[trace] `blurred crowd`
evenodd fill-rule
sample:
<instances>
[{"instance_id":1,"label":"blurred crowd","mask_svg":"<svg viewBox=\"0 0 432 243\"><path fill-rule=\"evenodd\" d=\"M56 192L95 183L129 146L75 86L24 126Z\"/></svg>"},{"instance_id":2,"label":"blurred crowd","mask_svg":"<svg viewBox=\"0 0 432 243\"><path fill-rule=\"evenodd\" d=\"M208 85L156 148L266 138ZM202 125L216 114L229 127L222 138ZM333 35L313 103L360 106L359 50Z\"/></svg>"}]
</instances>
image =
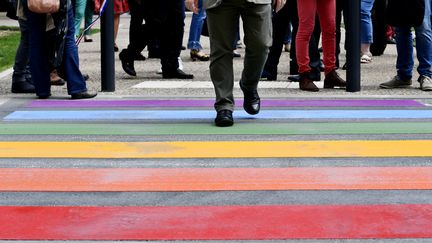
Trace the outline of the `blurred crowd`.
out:
<instances>
[{"instance_id":1,"label":"blurred crowd","mask_svg":"<svg viewBox=\"0 0 432 243\"><path fill-rule=\"evenodd\" d=\"M341 29L348 25L350 20L347 16L350 0L119 0L114 0L114 41L116 40L121 14L128 12L130 16L128 47L120 51L114 42L114 51L118 51L123 71L132 76L136 76L135 61L143 61L147 58L160 58L163 79L193 79L194 75L185 71L180 58L180 51L188 49L193 61L209 62L211 79L214 85L216 97L215 106L217 113L215 123L219 126L229 126L233 124L232 113L234 109L233 86L233 58L240 58L237 48L245 47L244 68L240 81L240 86L244 94L244 109L250 114L257 114L260 109L260 99L257 91L259 80L278 80L278 68L280 57L283 51L290 53L289 73L288 80L298 82L301 90L312 92L320 91L314 82L321 80L321 73L324 72L324 88L345 88L346 82L338 75L338 69L346 69L350 66L339 61L341 50ZM32 9L29 3L41 0L9 0L12 7L9 16L18 20L21 32L21 40L17 52L12 81L12 93L36 93L38 98L49 98L51 85L67 85L68 92L73 99L93 98L97 94L87 91L85 80L90 77L80 72L77 41L92 42L90 30L95 14L103 11L103 0L48 0L61 3L54 12L42 13ZM411 87L414 65L414 48L418 49L417 54L420 89L424 91L432 91L432 59L431 0L361 0L360 20L361 30L360 62L364 65L373 65L373 56L382 55L389 43L397 46L396 75L378 86L385 89ZM193 12L187 43L183 44L185 8ZM203 36L210 37L210 50L204 50L199 39ZM142 52L147 48L147 57Z\"/></svg>"}]
</instances>

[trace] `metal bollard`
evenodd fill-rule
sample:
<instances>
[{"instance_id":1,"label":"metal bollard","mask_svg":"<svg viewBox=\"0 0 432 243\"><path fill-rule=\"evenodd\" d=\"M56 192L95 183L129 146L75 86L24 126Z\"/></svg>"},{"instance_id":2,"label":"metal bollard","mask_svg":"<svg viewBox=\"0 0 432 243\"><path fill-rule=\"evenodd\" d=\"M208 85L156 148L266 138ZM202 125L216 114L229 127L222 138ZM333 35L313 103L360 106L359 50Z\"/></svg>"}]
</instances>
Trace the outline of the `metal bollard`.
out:
<instances>
[{"instance_id":1,"label":"metal bollard","mask_svg":"<svg viewBox=\"0 0 432 243\"><path fill-rule=\"evenodd\" d=\"M361 70L360 63L360 0L349 0L350 3L348 9L347 14L348 18L347 29L347 84L346 92L356 92L360 91Z\"/></svg>"},{"instance_id":2,"label":"metal bollard","mask_svg":"<svg viewBox=\"0 0 432 243\"><path fill-rule=\"evenodd\" d=\"M115 92L115 74L114 51L114 5L113 0L107 0L107 5L105 10L101 17L101 86L103 92Z\"/></svg>"}]
</instances>

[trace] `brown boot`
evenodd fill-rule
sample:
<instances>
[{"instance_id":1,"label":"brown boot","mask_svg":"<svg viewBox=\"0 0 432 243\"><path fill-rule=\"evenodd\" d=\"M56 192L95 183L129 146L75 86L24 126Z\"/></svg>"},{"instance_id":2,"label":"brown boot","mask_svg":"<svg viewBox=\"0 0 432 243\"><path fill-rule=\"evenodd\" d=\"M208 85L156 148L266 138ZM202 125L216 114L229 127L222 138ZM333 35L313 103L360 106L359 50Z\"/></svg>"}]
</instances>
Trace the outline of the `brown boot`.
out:
<instances>
[{"instance_id":1,"label":"brown boot","mask_svg":"<svg viewBox=\"0 0 432 243\"><path fill-rule=\"evenodd\" d=\"M50 75L50 79L51 85L60 86L65 85L66 82L60 77L56 69L55 69L51 71Z\"/></svg>"},{"instance_id":2,"label":"brown boot","mask_svg":"<svg viewBox=\"0 0 432 243\"><path fill-rule=\"evenodd\" d=\"M334 70L327 74L324 80L324 88L334 88L335 86L340 87L346 87L346 81L341 78L335 70Z\"/></svg>"},{"instance_id":3,"label":"brown boot","mask_svg":"<svg viewBox=\"0 0 432 243\"><path fill-rule=\"evenodd\" d=\"M313 92L318 92L319 90L319 89L313 82L310 78L309 75L309 73L300 73L300 77L299 84L301 90Z\"/></svg>"}]
</instances>

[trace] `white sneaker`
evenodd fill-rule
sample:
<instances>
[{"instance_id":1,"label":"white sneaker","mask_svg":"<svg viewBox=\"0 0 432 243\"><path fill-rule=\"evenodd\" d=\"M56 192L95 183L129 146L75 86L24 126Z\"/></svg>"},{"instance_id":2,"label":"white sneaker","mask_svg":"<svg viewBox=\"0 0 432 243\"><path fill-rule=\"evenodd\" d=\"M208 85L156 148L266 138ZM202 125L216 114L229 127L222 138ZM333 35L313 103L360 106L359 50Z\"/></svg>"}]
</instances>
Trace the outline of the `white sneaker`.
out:
<instances>
[{"instance_id":1,"label":"white sneaker","mask_svg":"<svg viewBox=\"0 0 432 243\"><path fill-rule=\"evenodd\" d=\"M432 79L431 77L423 76L423 75L419 77L418 81L420 84L420 89L423 91L432 91Z\"/></svg>"}]
</instances>

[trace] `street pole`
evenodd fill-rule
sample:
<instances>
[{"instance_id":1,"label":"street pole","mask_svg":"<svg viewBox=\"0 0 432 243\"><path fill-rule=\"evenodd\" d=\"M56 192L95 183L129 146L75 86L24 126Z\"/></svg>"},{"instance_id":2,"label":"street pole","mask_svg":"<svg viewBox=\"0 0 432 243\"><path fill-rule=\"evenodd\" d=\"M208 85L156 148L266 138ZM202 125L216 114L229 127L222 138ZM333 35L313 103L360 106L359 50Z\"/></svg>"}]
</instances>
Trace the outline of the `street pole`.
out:
<instances>
[{"instance_id":1,"label":"street pole","mask_svg":"<svg viewBox=\"0 0 432 243\"><path fill-rule=\"evenodd\" d=\"M360 81L361 77L360 70L361 70L360 63L360 50L361 46L360 41L360 0L345 0L349 1L347 13L347 29L346 27L347 35L347 85L346 92L356 92L360 91Z\"/></svg>"},{"instance_id":2,"label":"street pole","mask_svg":"<svg viewBox=\"0 0 432 243\"><path fill-rule=\"evenodd\" d=\"M115 75L114 52L114 7L113 0L107 0L105 9L101 17L101 86L103 92L115 92Z\"/></svg>"}]
</instances>

